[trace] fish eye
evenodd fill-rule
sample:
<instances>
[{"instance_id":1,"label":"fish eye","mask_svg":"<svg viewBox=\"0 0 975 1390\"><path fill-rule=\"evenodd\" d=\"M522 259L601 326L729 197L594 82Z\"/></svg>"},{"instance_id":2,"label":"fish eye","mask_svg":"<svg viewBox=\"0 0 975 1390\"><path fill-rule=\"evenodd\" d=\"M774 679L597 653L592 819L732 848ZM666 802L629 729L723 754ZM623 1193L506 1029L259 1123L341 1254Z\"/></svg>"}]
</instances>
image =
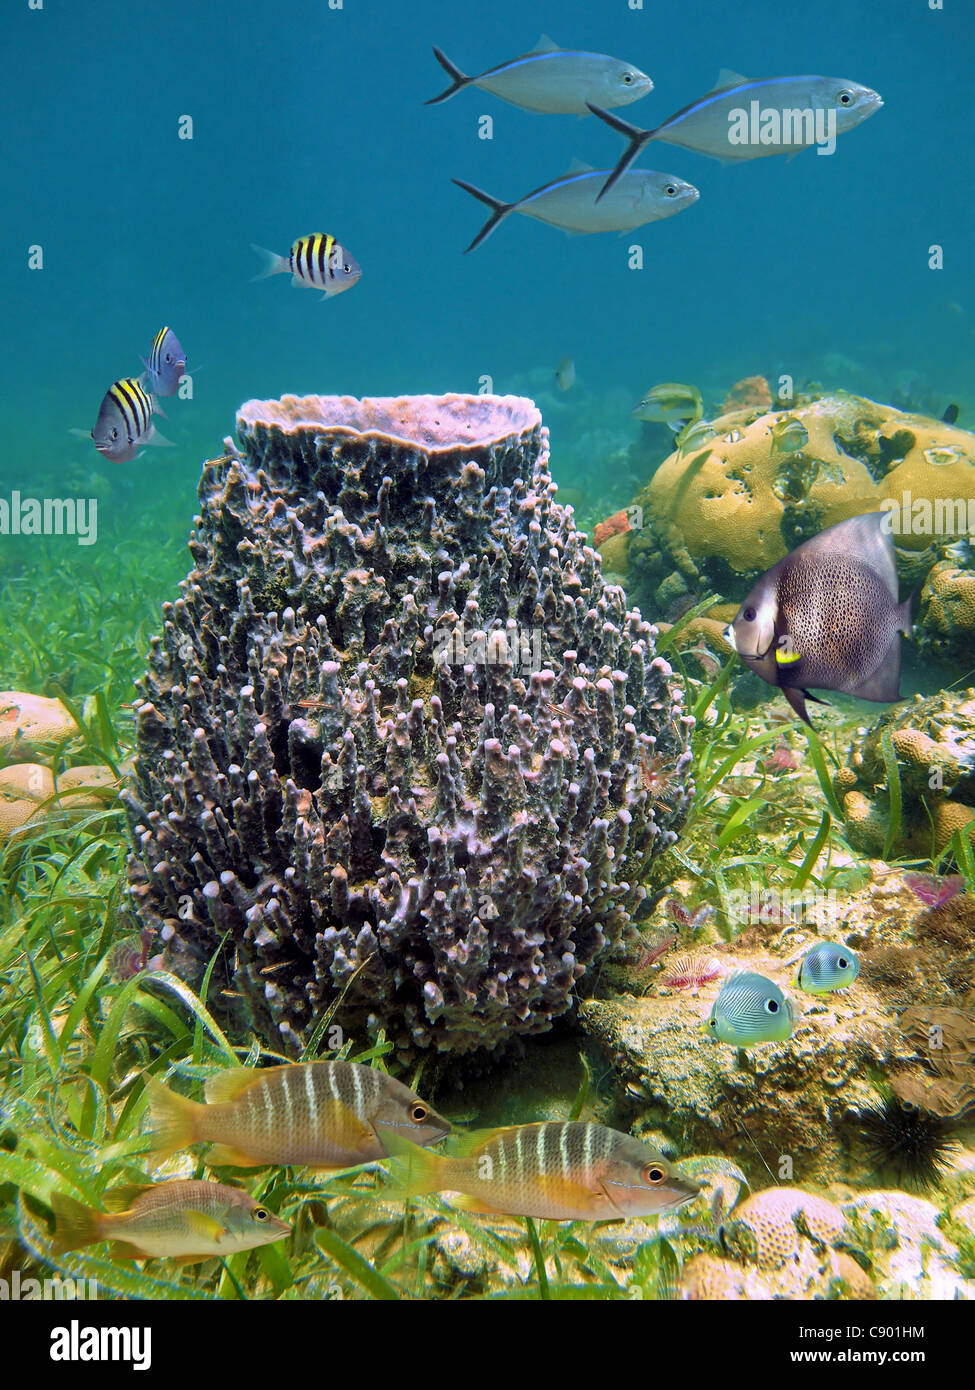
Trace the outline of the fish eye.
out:
<instances>
[{"instance_id":1,"label":"fish eye","mask_svg":"<svg viewBox=\"0 0 975 1390\"><path fill-rule=\"evenodd\" d=\"M622 76L622 80L624 84L628 85L632 84L633 80L633 74L629 72L625 72Z\"/></svg>"},{"instance_id":2,"label":"fish eye","mask_svg":"<svg viewBox=\"0 0 975 1390\"><path fill-rule=\"evenodd\" d=\"M849 963L843 956L838 958L838 966L841 968L846 968Z\"/></svg>"},{"instance_id":3,"label":"fish eye","mask_svg":"<svg viewBox=\"0 0 975 1390\"><path fill-rule=\"evenodd\" d=\"M779 1006L776 1000L770 998L765 1001L765 1008L769 1013L774 1014L778 1012Z\"/></svg>"},{"instance_id":4,"label":"fish eye","mask_svg":"<svg viewBox=\"0 0 975 1390\"><path fill-rule=\"evenodd\" d=\"M644 1182L653 1185L658 1185L664 1181L666 1177L666 1173L659 1165L653 1164L649 1164L643 1170L641 1175Z\"/></svg>"},{"instance_id":5,"label":"fish eye","mask_svg":"<svg viewBox=\"0 0 975 1390\"><path fill-rule=\"evenodd\" d=\"M257 1207L253 1213L254 1220L260 1222L265 1222L270 1219L270 1214L268 1210L262 1207Z\"/></svg>"},{"instance_id":6,"label":"fish eye","mask_svg":"<svg viewBox=\"0 0 975 1390\"><path fill-rule=\"evenodd\" d=\"M838 94L838 101L844 106L849 105L853 99L851 92L843 91Z\"/></svg>"},{"instance_id":7,"label":"fish eye","mask_svg":"<svg viewBox=\"0 0 975 1390\"><path fill-rule=\"evenodd\" d=\"M429 1112L429 1107L422 1102L418 1101L413 1103L410 1107L409 1114L411 1120L415 1123L420 1123L427 1119Z\"/></svg>"},{"instance_id":8,"label":"fish eye","mask_svg":"<svg viewBox=\"0 0 975 1390\"><path fill-rule=\"evenodd\" d=\"M712 1017L708 1021L708 1026L712 1028L716 1028L716 1018Z\"/></svg>"},{"instance_id":9,"label":"fish eye","mask_svg":"<svg viewBox=\"0 0 975 1390\"><path fill-rule=\"evenodd\" d=\"M344 269L344 273L349 274L353 273L351 265L345 264L343 268Z\"/></svg>"},{"instance_id":10,"label":"fish eye","mask_svg":"<svg viewBox=\"0 0 975 1390\"><path fill-rule=\"evenodd\" d=\"M742 615L743 619L747 622L753 622L756 617L756 611L753 607L748 607L743 610Z\"/></svg>"},{"instance_id":11,"label":"fish eye","mask_svg":"<svg viewBox=\"0 0 975 1390\"><path fill-rule=\"evenodd\" d=\"M668 184L665 188L665 192L667 196L676 196L677 192L676 186L672 184Z\"/></svg>"},{"instance_id":12,"label":"fish eye","mask_svg":"<svg viewBox=\"0 0 975 1390\"><path fill-rule=\"evenodd\" d=\"M113 428L111 432L111 438L116 441L118 437L118 432L117 428Z\"/></svg>"}]
</instances>

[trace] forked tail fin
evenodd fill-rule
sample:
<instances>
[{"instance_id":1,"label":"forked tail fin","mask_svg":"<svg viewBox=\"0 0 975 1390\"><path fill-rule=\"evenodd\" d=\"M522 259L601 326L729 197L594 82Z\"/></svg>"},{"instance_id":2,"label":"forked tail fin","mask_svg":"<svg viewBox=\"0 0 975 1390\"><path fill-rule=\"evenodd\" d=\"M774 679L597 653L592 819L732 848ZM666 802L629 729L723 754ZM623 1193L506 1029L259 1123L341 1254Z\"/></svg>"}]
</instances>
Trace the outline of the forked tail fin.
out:
<instances>
[{"instance_id":1,"label":"forked tail fin","mask_svg":"<svg viewBox=\"0 0 975 1390\"><path fill-rule=\"evenodd\" d=\"M658 133L656 129L644 130L599 107L587 102L590 111L623 136L629 142L626 150L597 196L597 202L605 195L628 169L639 155L644 145Z\"/></svg>"},{"instance_id":2,"label":"forked tail fin","mask_svg":"<svg viewBox=\"0 0 975 1390\"><path fill-rule=\"evenodd\" d=\"M438 48L434 46L433 51L438 61L452 80L451 85L441 93L428 101L423 104L437 104L450 98L466 86L472 83L474 79L466 75Z\"/></svg>"},{"instance_id":3,"label":"forked tail fin","mask_svg":"<svg viewBox=\"0 0 975 1390\"><path fill-rule=\"evenodd\" d=\"M487 238L496 227L513 209L516 204L504 203L487 193L464 181L455 179L451 181L493 210L492 214L471 243L465 250L465 254L473 250Z\"/></svg>"}]
</instances>

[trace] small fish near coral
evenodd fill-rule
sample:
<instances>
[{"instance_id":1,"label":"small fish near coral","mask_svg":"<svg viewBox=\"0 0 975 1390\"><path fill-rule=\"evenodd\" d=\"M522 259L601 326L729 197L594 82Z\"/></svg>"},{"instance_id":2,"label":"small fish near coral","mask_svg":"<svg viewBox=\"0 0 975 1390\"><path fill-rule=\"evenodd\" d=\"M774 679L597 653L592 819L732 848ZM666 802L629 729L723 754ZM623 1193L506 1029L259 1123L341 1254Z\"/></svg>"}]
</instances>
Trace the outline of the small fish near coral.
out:
<instances>
[{"instance_id":1,"label":"small fish near coral","mask_svg":"<svg viewBox=\"0 0 975 1390\"><path fill-rule=\"evenodd\" d=\"M679 433L700 421L702 413L702 398L699 390L695 387L679 383L668 382L656 385L648 389L631 413L634 418L647 421L663 420Z\"/></svg>"},{"instance_id":2,"label":"small fish near coral","mask_svg":"<svg viewBox=\"0 0 975 1390\"><path fill-rule=\"evenodd\" d=\"M592 103L589 109L628 141L627 148L598 196L604 197L652 139L669 143L727 162L796 153L815 144L821 152L830 152L836 137L862 123L884 104L874 90L846 79L818 76L780 77L754 81L722 69L715 89L683 108L654 129L642 130Z\"/></svg>"},{"instance_id":3,"label":"small fish near coral","mask_svg":"<svg viewBox=\"0 0 975 1390\"><path fill-rule=\"evenodd\" d=\"M436 46L432 52L451 79L451 86L424 104L440 104L468 86L475 86L511 104L539 113L588 115L588 101L597 102L604 107L620 106L637 100L653 89L651 78L634 66L602 54L562 49L544 34L531 52L492 68L475 77L467 76Z\"/></svg>"},{"instance_id":4,"label":"small fish near coral","mask_svg":"<svg viewBox=\"0 0 975 1390\"><path fill-rule=\"evenodd\" d=\"M165 439L156 431L151 419L152 413L159 413L156 399L147 393L138 378L122 378L113 383L103 398L95 424L88 435L79 430L71 430L74 435L90 438L101 455L112 462L123 463L133 461L145 445L170 446L170 441Z\"/></svg>"},{"instance_id":5,"label":"small fish near coral","mask_svg":"<svg viewBox=\"0 0 975 1390\"><path fill-rule=\"evenodd\" d=\"M566 355L560 361L555 372L556 380L560 390L565 392L571 389L576 379L576 370L574 360L570 355Z\"/></svg>"},{"instance_id":6,"label":"small fish near coral","mask_svg":"<svg viewBox=\"0 0 975 1390\"><path fill-rule=\"evenodd\" d=\"M205 1084L206 1105L169 1091L152 1077L147 1084L153 1122L153 1161L157 1163L176 1152L198 1142L215 1141L205 1161L212 1166L297 1165L329 1169L351 1167L385 1157L384 1137L393 1131L424 1145L440 1141L451 1126L405 1085L375 1068L342 1061L324 1061L265 1068L234 1068L218 1073Z\"/></svg>"},{"instance_id":7,"label":"small fish near coral","mask_svg":"<svg viewBox=\"0 0 975 1390\"><path fill-rule=\"evenodd\" d=\"M175 394L186 371L186 354L172 329L165 325L156 335L153 341L148 359L140 357L146 370L142 377L142 382L155 397L167 397Z\"/></svg>"},{"instance_id":8,"label":"small fish near coral","mask_svg":"<svg viewBox=\"0 0 975 1390\"><path fill-rule=\"evenodd\" d=\"M436 1155L396 1136L386 1139L390 1155L398 1159L398 1172L382 1196L395 1201L426 1193L448 1191L463 1194L455 1205L472 1212L547 1219L599 1221L663 1213L674 1209L698 1194L700 1185L685 1177L657 1153L630 1136L591 1122L552 1121L470 1133L456 1140L453 1155Z\"/></svg>"},{"instance_id":9,"label":"small fish near coral","mask_svg":"<svg viewBox=\"0 0 975 1390\"><path fill-rule=\"evenodd\" d=\"M874 702L893 702L899 698L901 653L900 634L911 636L911 599L899 603L896 567L888 513L873 512L839 523L797 547L759 578L727 631L727 638L743 661L768 684L780 688L799 718L811 726L804 700L827 703L810 694L810 687L843 692Z\"/></svg>"},{"instance_id":10,"label":"small fish near coral","mask_svg":"<svg viewBox=\"0 0 975 1390\"><path fill-rule=\"evenodd\" d=\"M278 1241L291 1234L291 1227L243 1191L214 1181L178 1180L137 1187L118 1188L106 1194L106 1202L126 1208L102 1213L58 1192L50 1200L56 1219L52 1248L57 1255L106 1240L113 1242L113 1256L132 1259L169 1258L180 1264L193 1264L212 1257L225 1257Z\"/></svg>"},{"instance_id":11,"label":"small fish near coral","mask_svg":"<svg viewBox=\"0 0 975 1390\"><path fill-rule=\"evenodd\" d=\"M253 280L259 280L281 273L292 273L292 286L323 290L323 299L328 299L352 287L361 277L361 269L355 258L330 235L317 233L297 238L292 245L287 256L280 256L252 243L252 249L265 260L265 267Z\"/></svg>"},{"instance_id":12,"label":"small fish near coral","mask_svg":"<svg viewBox=\"0 0 975 1390\"><path fill-rule=\"evenodd\" d=\"M634 171L621 181L613 197L597 206L594 193L607 172L581 166L510 203L506 203L462 180L451 180L491 209L491 215L466 250L465 254L479 246L510 213L519 213L572 234L580 235L629 230L674 215L698 200L699 194L695 187L674 176L654 171Z\"/></svg>"},{"instance_id":13,"label":"small fish near coral","mask_svg":"<svg viewBox=\"0 0 975 1390\"><path fill-rule=\"evenodd\" d=\"M844 945L829 941L823 941L812 947L803 958L799 966L796 979L796 986L809 994L820 995L845 989L855 981L860 971L860 962L855 953Z\"/></svg>"},{"instance_id":14,"label":"small fish near coral","mask_svg":"<svg viewBox=\"0 0 975 1390\"><path fill-rule=\"evenodd\" d=\"M792 1003L775 983L762 975L751 972L739 972L728 980L718 995L704 1029L711 1038L745 1049L765 1043L786 1041L793 1033L795 1017Z\"/></svg>"}]
</instances>

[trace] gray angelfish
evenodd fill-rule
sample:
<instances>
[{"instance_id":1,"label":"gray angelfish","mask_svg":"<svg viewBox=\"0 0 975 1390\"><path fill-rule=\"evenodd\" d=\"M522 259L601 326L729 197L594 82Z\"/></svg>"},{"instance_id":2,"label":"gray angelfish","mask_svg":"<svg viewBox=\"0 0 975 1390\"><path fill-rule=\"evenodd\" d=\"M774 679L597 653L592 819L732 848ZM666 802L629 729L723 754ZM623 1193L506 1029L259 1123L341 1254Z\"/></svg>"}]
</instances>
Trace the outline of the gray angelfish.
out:
<instances>
[{"instance_id":1,"label":"gray angelfish","mask_svg":"<svg viewBox=\"0 0 975 1390\"><path fill-rule=\"evenodd\" d=\"M810 694L810 688L841 691L876 703L898 700L901 662L900 634L911 636L911 599L898 603L898 586L889 512L874 512L841 522L798 546L758 579L726 633L741 659L766 682L781 689L798 716L810 725L804 699L827 703Z\"/></svg>"},{"instance_id":2,"label":"gray angelfish","mask_svg":"<svg viewBox=\"0 0 975 1390\"><path fill-rule=\"evenodd\" d=\"M493 213L466 251L474 250L509 213L519 213L562 229L571 235L630 230L650 222L674 215L697 200L700 194L694 186L675 176L648 170L632 171L621 180L609 198L597 204L596 194L607 173L579 165L567 174L510 203L506 203L466 182L456 179L452 181L490 208Z\"/></svg>"},{"instance_id":3,"label":"gray angelfish","mask_svg":"<svg viewBox=\"0 0 975 1390\"><path fill-rule=\"evenodd\" d=\"M883 105L882 98L872 89L845 79L814 75L750 80L738 74L722 70L716 88L682 109L654 129L643 130L590 103L590 110L627 139L628 146L599 196L604 196L638 156L645 145L655 139L725 161L739 161L781 154L793 154L816 143L830 153L835 136L859 125Z\"/></svg>"},{"instance_id":4,"label":"gray angelfish","mask_svg":"<svg viewBox=\"0 0 975 1390\"><path fill-rule=\"evenodd\" d=\"M649 93L653 87L651 79L636 67L603 54L561 49L544 34L533 51L472 77L465 74L438 48L433 49L435 56L452 80L451 86L424 104L437 104L448 99L467 86L476 86L511 104L536 112L587 115L589 101L607 108L630 103Z\"/></svg>"}]
</instances>

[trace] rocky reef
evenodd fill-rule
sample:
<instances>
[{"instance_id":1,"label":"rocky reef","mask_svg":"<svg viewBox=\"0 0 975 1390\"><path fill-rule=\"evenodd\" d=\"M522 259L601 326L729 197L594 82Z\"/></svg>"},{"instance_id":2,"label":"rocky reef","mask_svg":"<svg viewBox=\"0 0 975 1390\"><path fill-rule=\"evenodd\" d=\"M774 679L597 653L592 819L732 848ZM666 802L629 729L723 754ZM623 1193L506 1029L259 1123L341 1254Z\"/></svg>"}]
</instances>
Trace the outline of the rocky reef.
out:
<instances>
[{"instance_id":1,"label":"rocky reef","mask_svg":"<svg viewBox=\"0 0 975 1390\"><path fill-rule=\"evenodd\" d=\"M290 396L241 407L235 443L203 469L190 573L164 614L137 705L138 755L133 786L125 798L131 826L130 892L140 922L167 942L174 967L195 983L225 936L226 991L210 991L277 1047L298 1049L331 1004L341 1003L336 1020L365 1039L384 1029L402 1057L429 1048L463 1055L546 1030L570 1005L574 984L644 909L646 868L676 837L690 798L688 724L667 663L654 655L653 630L602 577L599 557L555 498L541 416L525 398L456 396L365 400Z\"/></svg>"},{"instance_id":2,"label":"rocky reef","mask_svg":"<svg viewBox=\"0 0 975 1390\"><path fill-rule=\"evenodd\" d=\"M882 854L891 828L892 797L884 751L886 744L896 762L899 790L894 793L900 822L893 828L893 852L925 856L942 853L959 829L975 841L975 688L959 694L945 692L926 700L917 695L909 705L888 711L850 748L846 765L840 768L833 783L843 809L849 841L854 847L872 855Z\"/></svg>"},{"instance_id":3,"label":"rocky reef","mask_svg":"<svg viewBox=\"0 0 975 1390\"><path fill-rule=\"evenodd\" d=\"M975 567L967 540L969 499L975 498L975 435L956 426L859 397L836 393L799 398L785 409L772 409L764 399L727 401L736 408L721 414L694 444L670 453L627 510L628 525L600 543L607 568L625 579L629 598L654 617L667 618L673 605L714 590L739 603L755 578L803 540L853 515L896 506L894 532L902 589L925 590L915 615L920 643L945 661L963 660L972 647Z\"/></svg>"}]
</instances>

